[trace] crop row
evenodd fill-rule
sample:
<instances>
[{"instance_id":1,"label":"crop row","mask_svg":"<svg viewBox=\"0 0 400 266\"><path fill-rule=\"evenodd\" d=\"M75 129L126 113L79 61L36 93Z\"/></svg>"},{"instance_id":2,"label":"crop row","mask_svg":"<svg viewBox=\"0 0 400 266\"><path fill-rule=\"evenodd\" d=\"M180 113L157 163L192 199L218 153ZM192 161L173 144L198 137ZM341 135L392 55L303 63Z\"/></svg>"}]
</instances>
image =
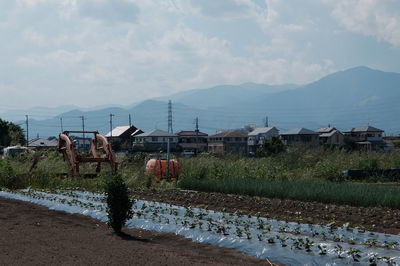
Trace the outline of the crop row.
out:
<instances>
[{"instance_id":1,"label":"crop row","mask_svg":"<svg viewBox=\"0 0 400 266\"><path fill-rule=\"evenodd\" d=\"M392 235L386 235L343 226L338 226L331 224L323 226L318 225L291 223L260 217L248 216L238 212L234 213L223 213L210 210L178 206L162 203L143 201L136 201L133 209L135 217L126 224L135 227L153 225L160 228L174 228L175 232L182 231L190 231L199 236L210 235L219 237L221 240L228 239L233 243L238 241L244 245L248 244L267 250L289 250L297 254L302 252L308 256L315 255L327 262L328 258L368 262L372 264L383 263L394 265L399 262L398 254L400 247L400 237ZM62 209L78 207L81 213L90 211L96 213L104 213L106 208L104 201L104 195L85 192L67 191L57 191L52 193L32 190L23 190L18 194L40 202L52 202Z\"/></svg>"}]
</instances>

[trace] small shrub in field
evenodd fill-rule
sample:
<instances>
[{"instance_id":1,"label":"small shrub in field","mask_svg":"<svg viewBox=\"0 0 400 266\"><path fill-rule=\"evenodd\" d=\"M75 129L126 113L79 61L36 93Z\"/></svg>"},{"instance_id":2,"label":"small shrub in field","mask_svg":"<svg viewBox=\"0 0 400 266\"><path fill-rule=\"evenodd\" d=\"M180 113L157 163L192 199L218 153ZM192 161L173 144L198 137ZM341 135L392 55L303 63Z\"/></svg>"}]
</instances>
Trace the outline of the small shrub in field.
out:
<instances>
[{"instance_id":1,"label":"small shrub in field","mask_svg":"<svg viewBox=\"0 0 400 266\"><path fill-rule=\"evenodd\" d=\"M133 214L132 210L133 200L129 196L128 188L120 176L115 176L107 180L105 190L106 194L106 198L108 219L108 226L112 228L116 233L121 233L121 229L125 224L128 219L132 218Z\"/></svg>"},{"instance_id":2,"label":"small shrub in field","mask_svg":"<svg viewBox=\"0 0 400 266\"><path fill-rule=\"evenodd\" d=\"M12 189L16 187L16 183L17 179L16 174L13 168L8 160L3 160L5 161L0 161L0 188L3 187L7 188Z\"/></svg>"}]
</instances>

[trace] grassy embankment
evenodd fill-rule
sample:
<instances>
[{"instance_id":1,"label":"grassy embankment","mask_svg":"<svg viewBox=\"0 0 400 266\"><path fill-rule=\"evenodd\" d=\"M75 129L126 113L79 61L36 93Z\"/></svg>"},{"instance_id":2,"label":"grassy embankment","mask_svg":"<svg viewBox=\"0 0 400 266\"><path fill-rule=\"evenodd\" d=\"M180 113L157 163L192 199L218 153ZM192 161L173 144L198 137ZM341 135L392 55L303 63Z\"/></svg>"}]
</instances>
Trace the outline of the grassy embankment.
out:
<instances>
[{"instance_id":1,"label":"grassy embankment","mask_svg":"<svg viewBox=\"0 0 400 266\"><path fill-rule=\"evenodd\" d=\"M386 153L367 153L336 151L319 150L306 150L280 154L272 157L264 158L250 158L201 156L194 158L181 158L183 174L177 184L180 188L199 190L272 197L331 203L348 204L358 206L384 206L394 208L400 208L400 187L380 183L400 183L397 179L379 176L371 177L365 180L357 180L345 179L342 175L343 170L350 169L400 168L400 152ZM109 169L108 165L103 166L102 176L92 179L65 177L60 177L60 173L68 173L69 170L59 154L53 152L39 162L36 168L29 172L33 154L23 158L11 160L0 160L0 187L17 188L31 187L36 188L76 188L94 191L101 191L106 178L109 174ZM144 156L137 155L125 159L120 166L120 173L130 188L149 188L172 187L176 184L163 183L158 184L144 174ZM88 165L81 168L81 173L94 172L94 166Z\"/></svg>"}]
</instances>

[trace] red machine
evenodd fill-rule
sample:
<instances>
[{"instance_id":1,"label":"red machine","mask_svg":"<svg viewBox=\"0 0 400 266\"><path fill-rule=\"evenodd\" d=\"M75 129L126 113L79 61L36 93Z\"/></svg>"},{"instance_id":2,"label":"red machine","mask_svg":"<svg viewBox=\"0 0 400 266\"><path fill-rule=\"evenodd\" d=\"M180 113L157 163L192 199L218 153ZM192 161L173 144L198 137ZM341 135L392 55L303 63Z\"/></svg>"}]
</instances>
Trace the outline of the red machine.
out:
<instances>
[{"instance_id":1,"label":"red machine","mask_svg":"<svg viewBox=\"0 0 400 266\"><path fill-rule=\"evenodd\" d=\"M71 168L72 174L74 176L79 176L79 163L97 163L96 170L96 174L100 173L101 167L101 163L109 163L113 174L117 173L118 164L112 151L111 145L104 136L100 135L97 131L64 131L63 133L59 134L58 151L63 154L64 160L66 160ZM70 133L77 133L94 134L91 145L90 150L93 157L82 157L78 155L76 151L75 146L69 136ZM98 154L99 150L103 152L103 154Z\"/></svg>"},{"instance_id":2,"label":"red machine","mask_svg":"<svg viewBox=\"0 0 400 266\"><path fill-rule=\"evenodd\" d=\"M178 179L179 175L180 175L181 171L179 163L176 159L169 159L171 160L156 158L154 158L147 161L145 173L149 175L154 175L157 181L162 181L160 180L165 179L168 181L173 181L177 179Z\"/></svg>"}]
</instances>

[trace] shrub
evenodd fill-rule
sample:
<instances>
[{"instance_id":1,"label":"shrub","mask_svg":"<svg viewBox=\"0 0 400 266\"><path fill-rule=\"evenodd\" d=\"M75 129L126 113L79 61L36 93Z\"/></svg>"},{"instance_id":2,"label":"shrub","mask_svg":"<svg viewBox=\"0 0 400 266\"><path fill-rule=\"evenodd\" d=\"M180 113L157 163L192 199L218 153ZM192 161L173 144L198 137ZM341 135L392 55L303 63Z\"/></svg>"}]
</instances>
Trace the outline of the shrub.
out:
<instances>
[{"instance_id":1,"label":"shrub","mask_svg":"<svg viewBox=\"0 0 400 266\"><path fill-rule=\"evenodd\" d=\"M263 144L262 145L257 151L257 156L261 157L265 157L280 153L284 151L285 151L285 147L281 140L277 137L272 137L272 139L268 140L264 140Z\"/></svg>"},{"instance_id":2,"label":"shrub","mask_svg":"<svg viewBox=\"0 0 400 266\"><path fill-rule=\"evenodd\" d=\"M106 183L105 192L107 196L106 197L107 208L108 220L108 226L112 228L117 234L121 233L121 229L125 224L128 219L132 218L133 214L132 210L133 200L129 197L129 193L128 188L120 176L112 176Z\"/></svg>"},{"instance_id":3,"label":"shrub","mask_svg":"<svg viewBox=\"0 0 400 266\"><path fill-rule=\"evenodd\" d=\"M8 160L1 161L0 159L0 187L3 187L11 189L16 188L16 183L17 181L16 174L13 168Z\"/></svg>"}]
</instances>

